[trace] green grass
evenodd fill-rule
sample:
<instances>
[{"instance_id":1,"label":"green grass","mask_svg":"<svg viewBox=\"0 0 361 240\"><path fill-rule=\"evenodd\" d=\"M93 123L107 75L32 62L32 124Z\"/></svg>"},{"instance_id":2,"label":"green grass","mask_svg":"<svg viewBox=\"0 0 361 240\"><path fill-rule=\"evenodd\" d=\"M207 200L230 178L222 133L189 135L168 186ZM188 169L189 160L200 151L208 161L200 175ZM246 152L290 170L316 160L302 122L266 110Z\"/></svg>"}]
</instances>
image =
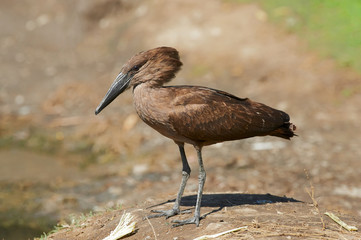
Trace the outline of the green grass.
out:
<instances>
[{"instance_id":1,"label":"green grass","mask_svg":"<svg viewBox=\"0 0 361 240\"><path fill-rule=\"evenodd\" d=\"M331 57L337 60L342 66L351 67L361 73L361 1L357 0L237 0L240 2L255 2L260 4L268 14L269 19L283 26L288 30L294 32L308 41L311 48L318 51L322 55L326 57Z\"/></svg>"}]
</instances>

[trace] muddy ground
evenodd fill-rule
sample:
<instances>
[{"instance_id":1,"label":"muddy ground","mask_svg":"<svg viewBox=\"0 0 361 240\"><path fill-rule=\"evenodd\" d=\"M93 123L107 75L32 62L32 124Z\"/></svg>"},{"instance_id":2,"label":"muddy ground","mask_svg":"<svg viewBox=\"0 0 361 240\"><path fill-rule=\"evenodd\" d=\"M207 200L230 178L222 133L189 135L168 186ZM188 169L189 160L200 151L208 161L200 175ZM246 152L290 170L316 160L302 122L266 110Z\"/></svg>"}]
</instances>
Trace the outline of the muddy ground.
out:
<instances>
[{"instance_id":1,"label":"muddy ground","mask_svg":"<svg viewBox=\"0 0 361 240\"><path fill-rule=\"evenodd\" d=\"M351 225L361 228L361 167L361 131L359 125L361 114L360 76L351 69L340 67L334 60L319 56L298 36L272 24L264 11L256 4L242 4L226 1L170 1L162 0L140 1L94 0L82 1L24 1L1 1L1 25L0 132L1 139L0 160L1 207L0 211L2 239L20 239L14 234L25 229L36 229L27 238L38 236L57 222L66 227L70 214L94 212L88 216L74 218L74 224L50 235L49 239L102 239L113 229L124 211L131 212L136 218L138 231L126 239L191 239L206 234L212 234L247 225L246 229L219 239L303 239L359 239L361 234L344 230L322 213L329 210ZM131 92L124 93L99 116L94 117L94 110L125 61L135 53L161 45L172 46L179 49L184 66L172 84L202 85L224 90L241 97L246 97L286 111L297 126L298 137L288 141L267 137L224 143L204 148L203 152L207 178L202 213L206 215L197 229L194 225L172 228L171 220L188 216L142 220L152 209L171 208L167 201L174 199L180 182L181 163L176 145L148 127L138 119L132 105ZM195 150L189 145L186 150L193 172L187 186L182 208L193 210L197 185L197 166ZM322 220L326 227L323 231Z\"/></svg>"}]
</instances>

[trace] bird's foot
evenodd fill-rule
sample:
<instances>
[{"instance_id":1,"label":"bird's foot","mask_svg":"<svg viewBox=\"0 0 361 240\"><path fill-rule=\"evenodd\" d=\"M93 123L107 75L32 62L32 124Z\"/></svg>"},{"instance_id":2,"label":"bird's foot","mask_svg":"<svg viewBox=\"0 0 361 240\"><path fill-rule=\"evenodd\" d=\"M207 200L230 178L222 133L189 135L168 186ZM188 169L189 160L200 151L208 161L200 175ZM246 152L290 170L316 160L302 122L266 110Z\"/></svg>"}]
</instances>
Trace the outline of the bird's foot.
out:
<instances>
[{"instance_id":1,"label":"bird's foot","mask_svg":"<svg viewBox=\"0 0 361 240\"><path fill-rule=\"evenodd\" d=\"M151 212L155 213L159 213L157 214L153 214L146 217L151 218L156 218L165 216L167 220L170 217L180 214L189 213L192 211L190 210L184 210L180 211L179 209L171 209L169 210L151 210Z\"/></svg>"},{"instance_id":2,"label":"bird's foot","mask_svg":"<svg viewBox=\"0 0 361 240\"><path fill-rule=\"evenodd\" d=\"M202 217L196 216L193 217L189 219L183 220L173 220L172 223L176 223L172 225L172 227L176 227L181 226L188 224L195 224L198 228L199 224L201 218L202 220Z\"/></svg>"}]
</instances>

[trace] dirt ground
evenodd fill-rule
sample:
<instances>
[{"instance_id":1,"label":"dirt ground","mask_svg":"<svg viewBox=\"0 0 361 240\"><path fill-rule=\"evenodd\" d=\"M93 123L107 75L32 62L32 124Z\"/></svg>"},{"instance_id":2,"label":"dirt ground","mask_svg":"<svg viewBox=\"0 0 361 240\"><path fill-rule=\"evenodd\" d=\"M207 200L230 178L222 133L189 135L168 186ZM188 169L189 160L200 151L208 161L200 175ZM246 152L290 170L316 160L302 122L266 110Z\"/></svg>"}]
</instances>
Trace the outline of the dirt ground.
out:
<instances>
[{"instance_id":1,"label":"dirt ground","mask_svg":"<svg viewBox=\"0 0 361 240\"><path fill-rule=\"evenodd\" d=\"M331 59L320 57L293 33L289 33L272 24L263 10L255 4L241 4L228 1L176 1L156 0L144 1L108 0L64 1L51 0L40 4L35 0L19 1L1 1L1 18L0 137L9 136L19 140L27 140L28 146L48 147L48 140L39 143L32 134L40 132L55 139L57 156L44 158L28 155L29 159L38 159L24 164L25 157L7 149L0 149L1 163L4 167L0 179L1 185L20 184L19 196L24 197L24 190L48 185L47 195L37 198L37 214L50 213L63 224L69 213L94 211L94 215L50 235L47 239L102 239L114 229L124 211L133 213L137 223L137 232L125 239L190 239L207 234L212 234L243 226L248 228L217 239L361 239L359 232L347 232L323 214L327 211L334 213L348 224L361 228L361 157L359 120L361 116L361 76L350 69L342 68ZM181 177L181 164L177 146L138 120L132 105L131 91L124 93L97 117L93 112L124 62L135 53L162 45L175 47L179 50L184 67L171 84L202 85L223 90L241 97L246 97L286 111L297 128L298 137L285 141L270 137L256 138L208 146L203 150L207 179L201 213L206 215L197 229L194 225L172 228L171 220L188 216L142 220L153 209L170 208L177 192ZM197 185L197 168L196 153L190 145L185 148L192 170L181 208L194 210ZM81 147L85 141L92 151L100 153L89 166L78 168L83 156L72 157L66 154Z\"/></svg>"}]
</instances>

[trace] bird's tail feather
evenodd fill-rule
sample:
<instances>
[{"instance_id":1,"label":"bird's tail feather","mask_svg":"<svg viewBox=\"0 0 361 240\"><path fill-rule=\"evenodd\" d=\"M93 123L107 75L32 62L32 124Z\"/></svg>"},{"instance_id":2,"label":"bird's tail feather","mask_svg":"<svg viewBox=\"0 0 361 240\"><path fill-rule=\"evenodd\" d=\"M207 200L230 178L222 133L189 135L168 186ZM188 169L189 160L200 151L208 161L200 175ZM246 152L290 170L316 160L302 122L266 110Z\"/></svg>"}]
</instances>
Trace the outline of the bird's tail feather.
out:
<instances>
[{"instance_id":1,"label":"bird's tail feather","mask_svg":"<svg viewBox=\"0 0 361 240\"><path fill-rule=\"evenodd\" d=\"M270 133L271 136L275 136L280 137L285 139L289 139L294 136L298 136L295 133L296 127L295 125L289 122L287 122L282 125L282 126Z\"/></svg>"}]
</instances>

